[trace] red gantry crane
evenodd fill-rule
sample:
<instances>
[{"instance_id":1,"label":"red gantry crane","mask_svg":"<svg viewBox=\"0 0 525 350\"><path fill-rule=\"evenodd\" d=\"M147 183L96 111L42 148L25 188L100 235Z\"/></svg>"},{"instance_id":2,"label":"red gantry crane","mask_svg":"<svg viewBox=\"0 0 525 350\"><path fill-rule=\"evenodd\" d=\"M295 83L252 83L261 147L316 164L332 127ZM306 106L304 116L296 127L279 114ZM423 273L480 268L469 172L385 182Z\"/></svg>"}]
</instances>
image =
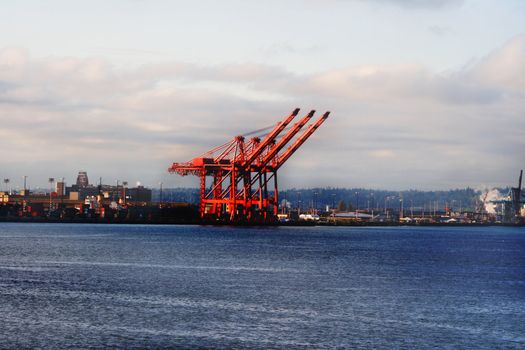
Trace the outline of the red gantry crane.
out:
<instances>
[{"instance_id":1,"label":"red gantry crane","mask_svg":"<svg viewBox=\"0 0 525 350\"><path fill-rule=\"evenodd\" d=\"M254 223L275 221L278 211L278 192L277 171L317 129L328 117L330 112L325 113L301 133L301 129L311 120L315 112L311 111L290 127L289 125L300 111L298 107L289 115L282 120L263 138L253 137L248 140L243 136L237 136L228 142L202 154L189 162L183 163L173 163L169 171L183 176L190 175L200 176L200 214L202 219L217 221L221 221ZM207 186L207 177L212 179L211 185ZM273 181L273 191L267 190ZM290 145L285 149L286 144Z\"/></svg>"}]
</instances>

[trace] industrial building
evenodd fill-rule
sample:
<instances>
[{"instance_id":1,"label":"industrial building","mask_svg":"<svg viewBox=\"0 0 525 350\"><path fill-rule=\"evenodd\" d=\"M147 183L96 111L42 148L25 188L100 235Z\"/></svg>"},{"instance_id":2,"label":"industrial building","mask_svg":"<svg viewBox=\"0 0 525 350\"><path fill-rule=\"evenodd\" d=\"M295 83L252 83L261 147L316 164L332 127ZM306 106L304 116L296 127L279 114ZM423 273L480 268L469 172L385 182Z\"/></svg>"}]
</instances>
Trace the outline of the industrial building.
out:
<instances>
[{"instance_id":1,"label":"industrial building","mask_svg":"<svg viewBox=\"0 0 525 350\"><path fill-rule=\"evenodd\" d=\"M48 193L33 193L26 188L18 193L0 192L0 216L57 217L55 218L80 215L91 217L105 217L110 213L114 216L116 211L138 206L146 206L151 205L152 191L144 186L138 186L130 189L125 182L115 186L102 184L101 180L98 186L90 185L86 171L79 171L76 183L71 186L66 186L63 180L56 181L55 190Z\"/></svg>"},{"instance_id":2,"label":"industrial building","mask_svg":"<svg viewBox=\"0 0 525 350\"><path fill-rule=\"evenodd\" d=\"M524 223L525 219L525 201L522 197L523 193L522 188L523 170L521 169L518 181L518 187L511 187L508 193L505 198L489 201L496 205L499 211L500 220L505 223L509 223L513 224Z\"/></svg>"}]
</instances>

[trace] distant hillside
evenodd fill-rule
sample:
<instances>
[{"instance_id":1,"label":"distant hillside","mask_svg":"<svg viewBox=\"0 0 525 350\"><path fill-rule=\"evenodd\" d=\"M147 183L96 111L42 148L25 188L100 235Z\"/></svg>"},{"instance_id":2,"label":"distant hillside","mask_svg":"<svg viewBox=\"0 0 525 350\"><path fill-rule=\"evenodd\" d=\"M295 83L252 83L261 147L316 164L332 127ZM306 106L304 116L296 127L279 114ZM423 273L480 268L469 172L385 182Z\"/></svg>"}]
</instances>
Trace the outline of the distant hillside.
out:
<instances>
[{"instance_id":1,"label":"distant hillside","mask_svg":"<svg viewBox=\"0 0 525 350\"><path fill-rule=\"evenodd\" d=\"M314 207L319 210L324 210L327 206L333 209L343 205L346 209L351 210L357 207L361 209L370 209L399 208L402 199L404 208L425 209L442 209L446 206L458 210L475 210L480 204L480 198L481 192L470 188L441 191L424 191L414 190L396 191L355 188L310 188L306 189L290 189L281 191L279 196L281 204L285 199L290 207L296 208L300 206L302 210ZM164 189L162 193L163 201L198 203L199 199L199 191L195 188L176 188L172 189ZM156 188L153 192L153 200L160 201L160 191ZM503 193L509 189L501 189Z\"/></svg>"}]
</instances>

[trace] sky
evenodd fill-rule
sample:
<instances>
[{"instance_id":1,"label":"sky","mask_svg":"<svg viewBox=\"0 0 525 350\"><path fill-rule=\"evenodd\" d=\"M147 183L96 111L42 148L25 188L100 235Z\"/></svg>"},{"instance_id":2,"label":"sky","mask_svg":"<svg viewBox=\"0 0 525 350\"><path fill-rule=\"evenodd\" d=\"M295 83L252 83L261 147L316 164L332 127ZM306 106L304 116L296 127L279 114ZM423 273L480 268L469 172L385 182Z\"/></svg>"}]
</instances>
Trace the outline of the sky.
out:
<instances>
[{"instance_id":1,"label":"sky","mask_svg":"<svg viewBox=\"0 0 525 350\"><path fill-rule=\"evenodd\" d=\"M167 169L173 162L184 162L240 134L272 125L298 107L303 110L331 111L330 117L280 170L281 188L325 186L388 189L446 189L470 186L474 188L515 185L520 169L525 168L525 2L521 0L494 1L490 0L275 0L171 1L151 0L75 1L65 0L33 1L3 1L0 16L0 178L10 178L12 188L21 187L25 174L31 187L48 187L48 177L65 178L66 183L73 183L79 170L87 171L92 183L102 176L104 184L125 181L153 187L197 187L197 179L168 174Z\"/></svg>"}]
</instances>

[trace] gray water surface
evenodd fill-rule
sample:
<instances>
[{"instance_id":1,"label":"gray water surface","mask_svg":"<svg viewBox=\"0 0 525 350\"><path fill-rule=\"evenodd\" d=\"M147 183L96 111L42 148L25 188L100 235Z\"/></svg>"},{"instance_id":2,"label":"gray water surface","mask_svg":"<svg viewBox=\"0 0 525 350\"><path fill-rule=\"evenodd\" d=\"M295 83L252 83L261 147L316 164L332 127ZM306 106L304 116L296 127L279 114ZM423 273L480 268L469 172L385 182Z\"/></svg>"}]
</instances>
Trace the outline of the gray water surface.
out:
<instances>
[{"instance_id":1,"label":"gray water surface","mask_svg":"<svg viewBox=\"0 0 525 350\"><path fill-rule=\"evenodd\" d=\"M242 349L342 349L395 348L426 349L430 348L467 349L525 348L525 229L503 227L461 228L286 227L254 228L174 226L35 224L1 223L0 228L0 348L115 348Z\"/></svg>"}]
</instances>

